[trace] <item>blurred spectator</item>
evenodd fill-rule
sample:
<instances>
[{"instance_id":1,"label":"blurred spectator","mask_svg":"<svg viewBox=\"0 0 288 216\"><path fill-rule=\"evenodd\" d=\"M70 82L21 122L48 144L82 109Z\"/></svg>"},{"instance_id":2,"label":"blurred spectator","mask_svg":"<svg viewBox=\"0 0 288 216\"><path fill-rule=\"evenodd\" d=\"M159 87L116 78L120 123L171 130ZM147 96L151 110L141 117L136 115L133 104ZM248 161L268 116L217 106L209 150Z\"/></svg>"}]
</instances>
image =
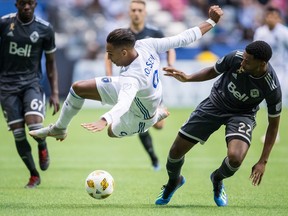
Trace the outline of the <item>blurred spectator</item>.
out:
<instances>
[{"instance_id":1,"label":"blurred spectator","mask_svg":"<svg viewBox=\"0 0 288 216\"><path fill-rule=\"evenodd\" d=\"M287 106L288 104L288 66L287 62L288 56L288 27L283 25L283 21L280 10L274 7L267 7L263 20L265 24L255 30L254 40L262 40L267 42L271 46L273 53L271 60L270 58L270 63L276 71L278 78L281 84L282 92L282 103Z\"/></svg>"}]
</instances>

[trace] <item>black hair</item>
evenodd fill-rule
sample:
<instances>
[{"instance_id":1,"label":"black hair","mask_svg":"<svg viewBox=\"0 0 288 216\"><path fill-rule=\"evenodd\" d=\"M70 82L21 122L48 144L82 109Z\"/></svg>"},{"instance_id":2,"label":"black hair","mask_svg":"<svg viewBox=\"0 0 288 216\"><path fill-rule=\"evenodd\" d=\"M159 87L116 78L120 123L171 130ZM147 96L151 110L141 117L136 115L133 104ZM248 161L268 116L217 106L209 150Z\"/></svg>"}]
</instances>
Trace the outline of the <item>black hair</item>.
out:
<instances>
[{"instance_id":1,"label":"black hair","mask_svg":"<svg viewBox=\"0 0 288 216\"><path fill-rule=\"evenodd\" d=\"M266 8L266 13L271 13L276 12L281 18L281 13L280 9L279 9L275 7L270 6Z\"/></svg>"},{"instance_id":2,"label":"black hair","mask_svg":"<svg viewBox=\"0 0 288 216\"><path fill-rule=\"evenodd\" d=\"M255 59L264 60L262 61L268 62L270 59L272 55L272 50L269 44L263 41L254 41L246 46L245 50L248 54L253 55Z\"/></svg>"},{"instance_id":3,"label":"black hair","mask_svg":"<svg viewBox=\"0 0 288 216\"><path fill-rule=\"evenodd\" d=\"M112 45L117 47L117 46L121 47L122 46L126 46L131 48L134 47L136 40L136 39L134 35L131 30L124 28L118 28L120 29L116 29L109 33L106 39L106 42L112 44Z\"/></svg>"}]
</instances>

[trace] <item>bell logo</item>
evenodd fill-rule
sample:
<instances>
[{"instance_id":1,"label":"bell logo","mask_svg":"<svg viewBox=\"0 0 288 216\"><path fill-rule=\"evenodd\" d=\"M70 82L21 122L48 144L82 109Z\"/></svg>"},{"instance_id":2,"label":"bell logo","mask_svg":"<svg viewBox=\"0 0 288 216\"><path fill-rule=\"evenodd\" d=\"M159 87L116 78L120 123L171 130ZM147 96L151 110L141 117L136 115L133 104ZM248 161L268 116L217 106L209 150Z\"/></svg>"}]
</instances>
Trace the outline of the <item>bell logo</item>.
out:
<instances>
[{"instance_id":1,"label":"bell logo","mask_svg":"<svg viewBox=\"0 0 288 216\"><path fill-rule=\"evenodd\" d=\"M26 57L30 57L32 45L30 45L26 44L25 47L18 47L17 43L13 42L10 42L9 50L9 54L21 56Z\"/></svg>"},{"instance_id":2,"label":"bell logo","mask_svg":"<svg viewBox=\"0 0 288 216\"><path fill-rule=\"evenodd\" d=\"M231 81L228 85L228 89L230 93L231 92L235 98L236 98L241 101L245 102L248 98L249 100L249 97L245 94L246 93L242 94L238 91L236 89L236 85L232 82Z\"/></svg>"}]
</instances>

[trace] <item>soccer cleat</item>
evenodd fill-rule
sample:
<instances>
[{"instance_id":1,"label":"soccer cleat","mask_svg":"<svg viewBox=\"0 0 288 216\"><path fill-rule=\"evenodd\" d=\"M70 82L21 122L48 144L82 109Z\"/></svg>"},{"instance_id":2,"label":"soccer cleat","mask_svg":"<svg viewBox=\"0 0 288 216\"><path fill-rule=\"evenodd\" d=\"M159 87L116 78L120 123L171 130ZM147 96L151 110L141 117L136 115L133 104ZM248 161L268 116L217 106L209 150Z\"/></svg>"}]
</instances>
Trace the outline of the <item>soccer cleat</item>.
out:
<instances>
[{"instance_id":1,"label":"soccer cleat","mask_svg":"<svg viewBox=\"0 0 288 216\"><path fill-rule=\"evenodd\" d=\"M155 202L156 205L164 205L168 204L176 190L180 188L186 181L184 176L180 176L181 180L180 181L174 190L171 190L170 194L167 190L169 190L169 186L165 185L162 186L164 187L162 187L160 192Z\"/></svg>"},{"instance_id":2,"label":"soccer cleat","mask_svg":"<svg viewBox=\"0 0 288 216\"><path fill-rule=\"evenodd\" d=\"M67 134L67 130L65 129L61 129L57 128L54 124L51 124L47 127L45 127L37 130L33 130L28 133L33 137L40 138L40 139L44 139L49 136L49 137L53 137L57 140L63 141L66 138Z\"/></svg>"},{"instance_id":3,"label":"soccer cleat","mask_svg":"<svg viewBox=\"0 0 288 216\"><path fill-rule=\"evenodd\" d=\"M152 164L154 171L160 171L161 169L161 167L159 163L157 162L156 162Z\"/></svg>"},{"instance_id":4,"label":"soccer cleat","mask_svg":"<svg viewBox=\"0 0 288 216\"><path fill-rule=\"evenodd\" d=\"M214 200L217 205L218 206L222 207L223 206L227 206L228 202L228 198L226 193L225 190L224 185L222 181L214 181L214 174L213 172L210 176L211 181L213 185L214 196Z\"/></svg>"},{"instance_id":5,"label":"soccer cleat","mask_svg":"<svg viewBox=\"0 0 288 216\"><path fill-rule=\"evenodd\" d=\"M36 176L31 176L29 180L29 181L25 187L25 188L32 189L37 187L41 182L40 177Z\"/></svg>"},{"instance_id":6,"label":"soccer cleat","mask_svg":"<svg viewBox=\"0 0 288 216\"><path fill-rule=\"evenodd\" d=\"M39 164L41 169L42 170L44 171L48 169L50 162L49 154L48 151L47 146L46 148L42 150L38 149L39 160Z\"/></svg>"}]
</instances>

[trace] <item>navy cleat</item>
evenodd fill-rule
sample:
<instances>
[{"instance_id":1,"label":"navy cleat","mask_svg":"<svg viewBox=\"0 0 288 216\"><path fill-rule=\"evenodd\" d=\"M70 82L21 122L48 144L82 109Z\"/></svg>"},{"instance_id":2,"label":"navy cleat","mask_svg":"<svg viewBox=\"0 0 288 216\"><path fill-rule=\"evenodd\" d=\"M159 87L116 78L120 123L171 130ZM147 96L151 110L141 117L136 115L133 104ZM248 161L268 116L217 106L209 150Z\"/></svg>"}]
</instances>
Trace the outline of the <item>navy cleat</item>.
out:
<instances>
[{"instance_id":1,"label":"navy cleat","mask_svg":"<svg viewBox=\"0 0 288 216\"><path fill-rule=\"evenodd\" d=\"M176 190L180 188L186 181L184 176L180 176L181 180L180 181L174 190L172 189L171 191L171 187L170 187L167 185L163 185L159 194L155 202L156 205L164 205L168 204ZM170 188L170 192L169 190Z\"/></svg>"},{"instance_id":2,"label":"navy cleat","mask_svg":"<svg viewBox=\"0 0 288 216\"><path fill-rule=\"evenodd\" d=\"M222 181L215 181L214 178L214 171L210 176L211 181L213 185L214 199L215 202L217 206L221 207L223 206L227 206L228 202L228 198L226 193L225 190L224 185Z\"/></svg>"}]
</instances>

